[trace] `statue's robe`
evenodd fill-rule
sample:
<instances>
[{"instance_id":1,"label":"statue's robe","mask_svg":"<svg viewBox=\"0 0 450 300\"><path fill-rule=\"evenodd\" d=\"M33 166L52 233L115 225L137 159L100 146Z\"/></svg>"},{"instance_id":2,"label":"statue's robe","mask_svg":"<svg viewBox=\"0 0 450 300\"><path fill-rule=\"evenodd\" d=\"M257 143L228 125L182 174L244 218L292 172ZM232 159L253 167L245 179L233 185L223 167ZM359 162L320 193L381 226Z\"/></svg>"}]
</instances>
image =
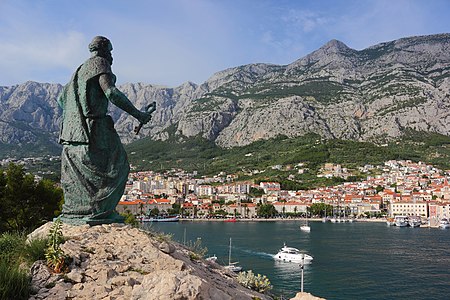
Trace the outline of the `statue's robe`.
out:
<instances>
[{"instance_id":1,"label":"statue's robe","mask_svg":"<svg viewBox=\"0 0 450 300\"><path fill-rule=\"evenodd\" d=\"M71 80L65 87L58 101L63 110L63 118L59 141L63 146L61 161L61 182L64 193L64 203L61 217L64 222L75 224L92 224L114 222L121 219L114 210L124 191L129 172L129 165L126 154L118 135L114 128L113 120L107 113L109 102L99 84L99 75L106 74L115 77L107 60L98 56L89 59L77 69Z\"/></svg>"}]
</instances>

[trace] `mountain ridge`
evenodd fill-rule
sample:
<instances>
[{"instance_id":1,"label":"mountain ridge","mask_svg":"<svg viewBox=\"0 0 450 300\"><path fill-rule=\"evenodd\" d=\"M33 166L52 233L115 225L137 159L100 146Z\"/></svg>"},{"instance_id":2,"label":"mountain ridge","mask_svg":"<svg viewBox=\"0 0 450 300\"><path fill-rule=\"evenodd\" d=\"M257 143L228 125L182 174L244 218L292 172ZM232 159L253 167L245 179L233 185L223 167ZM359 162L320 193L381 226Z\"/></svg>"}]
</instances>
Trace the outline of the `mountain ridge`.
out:
<instances>
[{"instance_id":1,"label":"mountain ridge","mask_svg":"<svg viewBox=\"0 0 450 300\"><path fill-rule=\"evenodd\" d=\"M401 137L407 129L432 132L448 135L450 128L450 74L450 34L409 37L382 43L360 50L353 49L338 40L332 40L313 52L287 65L278 65L261 63L244 65L216 72L202 84L188 82L173 88L141 83L129 83L118 86L138 108L143 108L148 102L157 101L157 109L150 124L144 127L140 137L133 136L132 131L137 122L119 109L111 105L110 112L116 123L116 128L123 142L130 143L141 137L150 136L154 139L166 140L172 136L178 139L200 135L224 148L247 145L259 139L266 139L282 135L294 137L310 133L316 133L327 139L346 139L379 143ZM37 143L39 134L46 134L50 145L55 145L58 135L61 112L55 101L63 86L56 84L27 82L13 87L0 87L0 142L4 145L24 145Z\"/></svg>"}]
</instances>

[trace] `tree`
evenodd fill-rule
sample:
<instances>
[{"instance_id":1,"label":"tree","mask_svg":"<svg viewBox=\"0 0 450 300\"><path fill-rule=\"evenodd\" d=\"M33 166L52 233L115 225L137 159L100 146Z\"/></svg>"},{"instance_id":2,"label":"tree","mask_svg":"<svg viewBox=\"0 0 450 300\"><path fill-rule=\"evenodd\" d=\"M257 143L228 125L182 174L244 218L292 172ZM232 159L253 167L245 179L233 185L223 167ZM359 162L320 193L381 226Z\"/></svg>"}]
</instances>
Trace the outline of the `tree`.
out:
<instances>
[{"instance_id":1,"label":"tree","mask_svg":"<svg viewBox=\"0 0 450 300\"><path fill-rule=\"evenodd\" d=\"M271 204L262 204L258 206L257 211L257 215L263 217L267 218L276 216L278 213L274 206Z\"/></svg>"},{"instance_id":2,"label":"tree","mask_svg":"<svg viewBox=\"0 0 450 300\"><path fill-rule=\"evenodd\" d=\"M45 179L37 183L34 180L34 176L30 174L26 174L22 166L13 164L10 164L5 172L0 169L0 232L5 231L19 231L21 230L30 231L41 225L47 221L51 220L60 213L63 199L63 193L61 189L55 185L52 181Z\"/></svg>"},{"instance_id":3,"label":"tree","mask_svg":"<svg viewBox=\"0 0 450 300\"><path fill-rule=\"evenodd\" d=\"M181 205L178 203L173 203L171 209L168 209L168 213L169 215L173 215L180 214L181 209Z\"/></svg>"},{"instance_id":4,"label":"tree","mask_svg":"<svg viewBox=\"0 0 450 300\"><path fill-rule=\"evenodd\" d=\"M326 212L332 212L334 206L323 203L315 203L310 206L309 211L312 215L321 216L321 217L325 216Z\"/></svg>"},{"instance_id":5,"label":"tree","mask_svg":"<svg viewBox=\"0 0 450 300\"><path fill-rule=\"evenodd\" d=\"M265 194L263 189L252 187L250 187L249 194L252 197L260 197L264 194Z\"/></svg>"},{"instance_id":6,"label":"tree","mask_svg":"<svg viewBox=\"0 0 450 300\"><path fill-rule=\"evenodd\" d=\"M153 216L158 216L160 211L159 210L157 207L155 207L150 211L150 215Z\"/></svg>"}]
</instances>

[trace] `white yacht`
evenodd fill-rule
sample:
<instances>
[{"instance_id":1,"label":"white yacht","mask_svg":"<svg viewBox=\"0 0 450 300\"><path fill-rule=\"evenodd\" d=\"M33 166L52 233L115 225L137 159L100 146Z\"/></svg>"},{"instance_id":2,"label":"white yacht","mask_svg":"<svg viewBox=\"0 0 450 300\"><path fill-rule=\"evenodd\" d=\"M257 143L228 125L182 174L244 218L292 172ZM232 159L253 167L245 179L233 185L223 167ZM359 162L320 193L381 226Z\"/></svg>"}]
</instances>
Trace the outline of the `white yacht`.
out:
<instances>
[{"instance_id":1,"label":"white yacht","mask_svg":"<svg viewBox=\"0 0 450 300\"><path fill-rule=\"evenodd\" d=\"M286 262L302 263L304 260L304 263L308 263L312 261L313 257L307 254L301 252L297 249L292 247L287 247L285 243L278 253L273 256L275 260L280 260Z\"/></svg>"},{"instance_id":2,"label":"white yacht","mask_svg":"<svg viewBox=\"0 0 450 300\"><path fill-rule=\"evenodd\" d=\"M399 227L404 227L408 226L408 217L406 216L395 216L395 225Z\"/></svg>"},{"instance_id":3,"label":"white yacht","mask_svg":"<svg viewBox=\"0 0 450 300\"><path fill-rule=\"evenodd\" d=\"M230 237L229 250L229 256L228 265L224 267L227 269L234 272L240 272L242 269L242 267L238 265L237 266L238 262L231 262L231 239Z\"/></svg>"},{"instance_id":4,"label":"white yacht","mask_svg":"<svg viewBox=\"0 0 450 300\"><path fill-rule=\"evenodd\" d=\"M308 223L308 214L306 214L306 220L305 224L304 224L300 226L300 230L306 232L310 232L311 230L311 228Z\"/></svg>"},{"instance_id":5,"label":"white yacht","mask_svg":"<svg viewBox=\"0 0 450 300\"><path fill-rule=\"evenodd\" d=\"M408 222L409 226L414 228L415 227L420 227L422 223L421 218L420 216L411 216L408 218Z\"/></svg>"},{"instance_id":6,"label":"white yacht","mask_svg":"<svg viewBox=\"0 0 450 300\"><path fill-rule=\"evenodd\" d=\"M450 227L450 223L448 219L444 218L440 221L440 223L439 227L443 229L449 229Z\"/></svg>"},{"instance_id":7,"label":"white yacht","mask_svg":"<svg viewBox=\"0 0 450 300\"><path fill-rule=\"evenodd\" d=\"M304 231L305 232L309 232L311 231L311 227L310 226L306 224L307 225L304 225L300 226L300 230Z\"/></svg>"}]
</instances>

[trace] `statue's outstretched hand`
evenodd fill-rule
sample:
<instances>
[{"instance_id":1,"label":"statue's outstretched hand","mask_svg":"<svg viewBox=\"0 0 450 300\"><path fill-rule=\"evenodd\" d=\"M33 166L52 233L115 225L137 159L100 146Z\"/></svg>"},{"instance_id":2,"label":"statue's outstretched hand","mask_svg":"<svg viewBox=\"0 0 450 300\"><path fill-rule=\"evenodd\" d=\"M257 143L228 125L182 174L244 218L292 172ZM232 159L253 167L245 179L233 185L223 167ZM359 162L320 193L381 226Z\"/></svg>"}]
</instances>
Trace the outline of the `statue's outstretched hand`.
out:
<instances>
[{"instance_id":1,"label":"statue's outstretched hand","mask_svg":"<svg viewBox=\"0 0 450 300\"><path fill-rule=\"evenodd\" d=\"M147 112L139 111L139 116L138 114L137 119L140 123L144 124L148 123L151 119L152 115L151 117L152 112Z\"/></svg>"}]
</instances>

